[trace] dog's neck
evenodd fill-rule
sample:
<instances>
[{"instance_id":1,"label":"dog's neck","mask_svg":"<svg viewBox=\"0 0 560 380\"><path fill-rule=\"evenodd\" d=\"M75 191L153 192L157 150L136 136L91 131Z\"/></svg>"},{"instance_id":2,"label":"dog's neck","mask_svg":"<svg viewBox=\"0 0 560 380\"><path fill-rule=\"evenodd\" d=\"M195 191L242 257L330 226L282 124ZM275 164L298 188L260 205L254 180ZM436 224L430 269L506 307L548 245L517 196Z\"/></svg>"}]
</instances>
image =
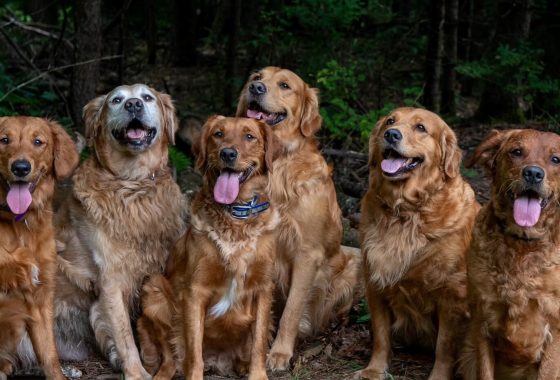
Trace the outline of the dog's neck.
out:
<instances>
[{"instance_id":1,"label":"dog's neck","mask_svg":"<svg viewBox=\"0 0 560 380\"><path fill-rule=\"evenodd\" d=\"M247 219L253 216L257 216L271 207L269 200L259 201L262 195L256 194L248 201L237 202L229 205L224 205L224 207L229 214L236 219L243 220Z\"/></svg>"}]
</instances>

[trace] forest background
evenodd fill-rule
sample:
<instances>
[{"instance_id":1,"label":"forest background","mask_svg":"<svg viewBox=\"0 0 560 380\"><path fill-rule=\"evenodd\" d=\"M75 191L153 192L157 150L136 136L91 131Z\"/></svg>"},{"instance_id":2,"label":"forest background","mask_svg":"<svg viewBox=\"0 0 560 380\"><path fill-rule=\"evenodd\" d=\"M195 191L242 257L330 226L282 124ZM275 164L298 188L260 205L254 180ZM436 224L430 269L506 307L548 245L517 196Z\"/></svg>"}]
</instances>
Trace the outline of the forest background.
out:
<instances>
[{"instance_id":1,"label":"forest background","mask_svg":"<svg viewBox=\"0 0 560 380\"><path fill-rule=\"evenodd\" d=\"M183 129L202 123L209 114L234 114L240 89L251 72L269 64L291 69L320 91L323 127L319 134L322 150L335 168L334 177L345 220L345 243L357 245L355 226L359 218L359 201L367 185L367 139L377 120L398 105L419 106L439 113L454 129L467 156L491 128L531 127L560 133L560 1L556 0L159 0L3 0L0 4L0 115L33 115L55 119L77 138L85 133L80 111L89 100L121 84L144 83L173 96ZM274 379L328 379L338 379L365 364L370 347L366 307L359 304L348 327L335 329L314 340L303 343L291 375ZM200 179L193 173L187 133L177 148L170 152L171 161L177 172L179 183L186 192L195 191ZM391 372L398 378L420 378L429 371L430 358L397 352ZM488 181L477 171L462 169L483 203L488 197ZM110 373L104 361L83 364L86 373ZM309 357L315 358L311 367Z\"/></svg>"}]
</instances>

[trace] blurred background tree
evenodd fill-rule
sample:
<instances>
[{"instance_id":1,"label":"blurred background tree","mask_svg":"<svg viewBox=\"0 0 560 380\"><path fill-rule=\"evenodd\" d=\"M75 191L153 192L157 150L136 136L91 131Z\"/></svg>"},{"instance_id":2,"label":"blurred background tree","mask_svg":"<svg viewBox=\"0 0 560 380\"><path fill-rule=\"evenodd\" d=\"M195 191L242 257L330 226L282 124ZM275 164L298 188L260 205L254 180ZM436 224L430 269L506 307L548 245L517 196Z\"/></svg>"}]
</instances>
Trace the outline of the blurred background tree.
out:
<instances>
[{"instance_id":1,"label":"blurred background tree","mask_svg":"<svg viewBox=\"0 0 560 380\"><path fill-rule=\"evenodd\" d=\"M364 142L378 117L397 105L422 106L443 114L448 119L521 122L536 120L555 126L560 115L560 51L555 40L560 31L560 2L553 0L340 0L119 0L115 1L97 0L4 0L0 12L0 114L32 114L56 118L70 128L83 132L80 117L81 109L87 100L122 83L145 82L173 96L181 116L203 118L212 113L232 114L242 85L251 71L268 64L290 68L320 90L324 121L323 141L337 148L364 150Z\"/></svg>"}]
</instances>

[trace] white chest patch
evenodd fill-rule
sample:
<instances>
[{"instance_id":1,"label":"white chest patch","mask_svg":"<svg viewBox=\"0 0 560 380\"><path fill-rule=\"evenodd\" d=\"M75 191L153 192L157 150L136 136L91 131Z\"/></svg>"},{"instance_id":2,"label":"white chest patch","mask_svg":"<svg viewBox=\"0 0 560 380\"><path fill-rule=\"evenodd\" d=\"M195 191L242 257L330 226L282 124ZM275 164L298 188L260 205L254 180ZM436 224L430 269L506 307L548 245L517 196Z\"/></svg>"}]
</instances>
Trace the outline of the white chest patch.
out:
<instances>
[{"instance_id":1,"label":"white chest patch","mask_svg":"<svg viewBox=\"0 0 560 380\"><path fill-rule=\"evenodd\" d=\"M209 313L213 318L218 318L225 315L230 308L235 305L237 297L237 283L236 278L230 277L229 281L229 285L224 294L217 304L210 308Z\"/></svg>"}]
</instances>

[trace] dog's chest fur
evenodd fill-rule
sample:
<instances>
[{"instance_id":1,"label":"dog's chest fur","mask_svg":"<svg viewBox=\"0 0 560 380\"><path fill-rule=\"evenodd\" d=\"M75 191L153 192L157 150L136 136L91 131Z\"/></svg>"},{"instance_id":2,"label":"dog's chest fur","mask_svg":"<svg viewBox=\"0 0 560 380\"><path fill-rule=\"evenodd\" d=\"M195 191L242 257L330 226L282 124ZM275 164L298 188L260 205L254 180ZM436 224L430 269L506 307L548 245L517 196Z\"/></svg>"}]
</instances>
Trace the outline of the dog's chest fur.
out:
<instances>
[{"instance_id":1,"label":"dog's chest fur","mask_svg":"<svg viewBox=\"0 0 560 380\"><path fill-rule=\"evenodd\" d=\"M74 175L74 195L83 211L77 209L73 214L78 223L77 232L80 237L89 241L88 246L94 248L94 258L99 267L110 261L112 265L131 265L131 254L138 265L147 266L156 264L163 265L171 246L184 230L185 226L182 216L186 209L183 197L179 188L167 172L153 180L149 178L136 181L120 180L104 171L94 169L86 162Z\"/></svg>"},{"instance_id":2,"label":"dog's chest fur","mask_svg":"<svg viewBox=\"0 0 560 380\"><path fill-rule=\"evenodd\" d=\"M495 339L495 349L511 364L524 364L539 361L545 345L552 337L550 332L560 327L560 247L552 248L546 244L533 243L519 241L512 243L511 238L504 236L494 228L489 230L487 223L476 227L469 258L469 278L476 290L479 309L486 324L483 328L488 332L489 336Z\"/></svg>"}]
</instances>

